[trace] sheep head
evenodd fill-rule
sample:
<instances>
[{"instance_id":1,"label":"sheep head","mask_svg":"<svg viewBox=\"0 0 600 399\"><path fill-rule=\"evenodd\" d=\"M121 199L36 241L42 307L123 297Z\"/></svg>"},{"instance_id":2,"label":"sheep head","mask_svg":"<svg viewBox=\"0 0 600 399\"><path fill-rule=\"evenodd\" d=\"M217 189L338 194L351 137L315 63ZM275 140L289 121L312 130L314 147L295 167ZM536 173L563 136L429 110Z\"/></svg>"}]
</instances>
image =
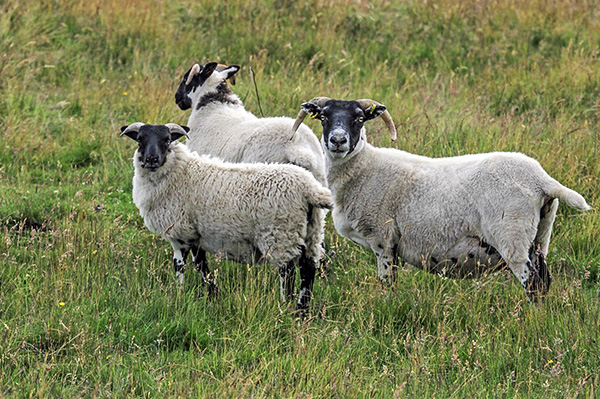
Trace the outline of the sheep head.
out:
<instances>
[{"instance_id":1,"label":"sheep head","mask_svg":"<svg viewBox=\"0 0 600 399\"><path fill-rule=\"evenodd\" d=\"M173 123L169 123L164 125L151 125L140 122L121 127L121 136L125 135L138 143L137 155L142 167L152 172L158 170L165 162L171 143L182 137L187 137L187 133L190 129L186 126L181 126Z\"/></svg>"},{"instance_id":2,"label":"sheep head","mask_svg":"<svg viewBox=\"0 0 600 399\"><path fill-rule=\"evenodd\" d=\"M235 74L239 71L240 67L236 65L232 65L228 66L214 62L210 62L205 65L194 64L184 75L175 94L175 102L181 110L186 110L192 107L193 97L197 97L217 90L219 86L227 80L233 85L235 85ZM224 87L228 90L226 83Z\"/></svg>"},{"instance_id":3,"label":"sheep head","mask_svg":"<svg viewBox=\"0 0 600 399\"><path fill-rule=\"evenodd\" d=\"M320 118L323 129L323 143L327 151L334 157L342 158L353 151L361 138L361 131L367 121L381 116L386 124L392 140L397 138L396 130L392 119L385 106L373 100L365 99L354 101L333 100L327 97L317 97L303 104L292 129L292 136L307 115L311 115L312 118Z\"/></svg>"}]
</instances>

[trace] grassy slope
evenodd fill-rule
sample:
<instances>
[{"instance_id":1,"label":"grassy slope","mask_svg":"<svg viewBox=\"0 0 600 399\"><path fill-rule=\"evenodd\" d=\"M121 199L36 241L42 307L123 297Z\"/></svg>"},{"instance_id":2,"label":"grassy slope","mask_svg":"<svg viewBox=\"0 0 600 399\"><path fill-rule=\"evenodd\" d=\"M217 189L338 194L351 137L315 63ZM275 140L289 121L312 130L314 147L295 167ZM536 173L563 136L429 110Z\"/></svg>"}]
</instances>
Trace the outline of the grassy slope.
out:
<instances>
[{"instance_id":1,"label":"grassy slope","mask_svg":"<svg viewBox=\"0 0 600 399\"><path fill-rule=\"evenodd\" d=\"M168 245L146 230L131 200L131 142L117 137L119 127L132 121L185 123L188 115L179 111L171 99L178 80L193 61L219 60L244 66L235 89L252 112L259 112L247 67L254 69L266 115L295 115L301 102L318 95L342 98L373 98L387 105L399 129L399 141L390 144L380 120L370 124L370 142L436 157L497 150L521 151L536 158L558 180L582 193L593 207L599 201L598 160L600 10L594 2L542 1L522 2L439 1L377 2L269 0L246 2L178 1L6 1L0 3L0 296L0 397L291 397L595 397L600 389L600 313L598 277L600 219L596 210L583 215L561 206L548 259L555 278L548 300L540 306L528 306L515 279L506 273L473 281L446 280L414 270L402 270L392 287L380 287L372 254L337 236L330 223L327 233L328 245L336 251L329 276L317 280L311 318L300 324L278 303L276 273L269 267L214 263L223 295L215 302L204 297L198 276L190 272L184 293L175 290Z\"/></svg>"}]
</instances>

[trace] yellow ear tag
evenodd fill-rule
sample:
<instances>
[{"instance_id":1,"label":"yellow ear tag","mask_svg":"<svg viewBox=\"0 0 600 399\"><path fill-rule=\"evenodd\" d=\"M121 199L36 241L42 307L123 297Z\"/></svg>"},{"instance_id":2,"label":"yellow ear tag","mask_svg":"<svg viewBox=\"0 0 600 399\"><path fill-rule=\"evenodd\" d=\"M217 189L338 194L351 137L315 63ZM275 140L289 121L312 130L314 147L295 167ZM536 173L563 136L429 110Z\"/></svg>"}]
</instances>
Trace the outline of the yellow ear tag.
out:
<instances>
[{"instance_id":1,"label":"yellow ear tag","mask_svg":"<svg viewBox=\"0 0 600 399\"><path fill-rule=\"evenodd\" d=\"M376 105L374 104L372 104L370 109L369 114L372 114L374 111L376 107Z\"/></svg>"},{"instance_id":2,"label":"yellow ear tag","mask_svg":"<svg viewBox=\"0 0 600 399\"><path fill-rule=\"evenodd\" d=\"M319 114L315 112L315 113L310 114L310 118L313 119L315 119L318 115Z\"/></svg>"}]
</instances>

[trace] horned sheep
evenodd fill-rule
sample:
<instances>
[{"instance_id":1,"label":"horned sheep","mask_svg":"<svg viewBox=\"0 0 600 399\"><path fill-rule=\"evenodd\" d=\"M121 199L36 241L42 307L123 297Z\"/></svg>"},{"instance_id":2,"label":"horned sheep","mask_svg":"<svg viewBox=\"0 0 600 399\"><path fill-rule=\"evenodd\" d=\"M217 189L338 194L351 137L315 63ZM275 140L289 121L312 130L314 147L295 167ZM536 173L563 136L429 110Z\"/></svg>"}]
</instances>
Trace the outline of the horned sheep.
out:
<instances>
[{"instance_id":1,"label":"horned sheep","mask_svg":"<svg viewBox=\"0 0 600 399\"><path fill-rule=\"evenodd\" d=\"M123 134L139 143L134 156L133 200L138 208L146 226L153 232L161 234L173 247L173 264L179 284L183 285L183 272L187 255L191 252L195 266L211 288L215 285L208 267L206 252L223 254L228 258L245 264L264 259L278 268L280 277L280 292L283 299L290 300L293 295L296 261L300 268L301 287L297 302L298 308L305 309L309 304L315 273L315 265L319 257L323 232L320 217L321 209L331 207L331 193L308 172L298 166L281 164L240 164L228 163L206 155L201 156L176 140L186 135L189 128L174 124L152 125L137 122L121 128Z\"/></svg>"},{"instance_id":2,"label":"horned sheep","mask_svg":"<svg viewBox=\"0 0 600 399\"><path fill-rule=\"evenodd\" d=\"M338 233L373 251L377 257L379 278L386 280L399 259L432 272L452 277L474 277L485 271L508 265L532 300L547 293L552 279L546 261L551 233L560 199L570 206L582 211L590 209L584 198L576 192L562 185L546 173L537 161L520 153L498 152L441 158L430 158L395 149L377 148L367 143L364 123L381 115L388 126L392 139L396 138L396 130L386 107L373 100L344 101L318 97L302 104L295 127L308 115L320 119L323 128L322 143L326 156L326 176L334 199L333 222Z\"/></svg>"}]
</instances>

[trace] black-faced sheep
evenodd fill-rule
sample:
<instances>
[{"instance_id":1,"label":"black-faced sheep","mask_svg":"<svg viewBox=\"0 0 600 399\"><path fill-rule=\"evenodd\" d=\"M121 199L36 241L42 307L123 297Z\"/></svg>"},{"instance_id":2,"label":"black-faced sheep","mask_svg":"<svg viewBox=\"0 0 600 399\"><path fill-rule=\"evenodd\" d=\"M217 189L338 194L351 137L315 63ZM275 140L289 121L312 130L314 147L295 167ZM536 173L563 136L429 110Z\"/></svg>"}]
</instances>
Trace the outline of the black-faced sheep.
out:
<instances>
[{"instance_id":1,"label":"black-faced sheep","mask_svg":"<svg viewBox=\"0 0 600 399\"><path fill-rule=\"evenodd\" d=\"M243 164L226 163L218 159L192 152L176 139L186 135L188 128L174 124L151 125L138 122L122 128L122 133L139 143L134 156L133 200L138 208L146 226L152 231L160 234L171 243L174 251L173 262L179 283L183 284L183 270L188 253L192 252L194 265L212 287L212 283L205 252L223 254L231 260L247 263L263 259L277 267L280 275L280 291L283 298L289 301L293 294L296 261L300 268L301 287L297 302L298 308L305 309L309 304L315 273L315 263L319 258L323 235L320 217L322 209L331 207L330 191L319 183L309 172L297 166L281 164Z\"/></svg>"},{"instance_id":2,"label":"black-faced sheep","mask_svg":"<svg viewBox=\"0 0 600 399\"><path fill-rule=\"evenodd\" d=\"M397 134L386 107L372 100L344 101L320 97L302 104L296 126L308 115L319 118L323 127L322 144L325 151L327 180L334 199L333 222L338 233L373 251L378 259L378 275L383 280L388 278L392 264L397 264L398 258L434 273L455 277L476 276L482 271L501 266L504 261L522 284L531 299L546 293L552 280L545 261L559 200L581 211L591 209L580 194L563 186L545 172L537 161L520 153L499 152L442 158L429 158L394 149L374 147L367 143L364 123L383 114L392 138Z\"/></svg>"}]
</instances>

